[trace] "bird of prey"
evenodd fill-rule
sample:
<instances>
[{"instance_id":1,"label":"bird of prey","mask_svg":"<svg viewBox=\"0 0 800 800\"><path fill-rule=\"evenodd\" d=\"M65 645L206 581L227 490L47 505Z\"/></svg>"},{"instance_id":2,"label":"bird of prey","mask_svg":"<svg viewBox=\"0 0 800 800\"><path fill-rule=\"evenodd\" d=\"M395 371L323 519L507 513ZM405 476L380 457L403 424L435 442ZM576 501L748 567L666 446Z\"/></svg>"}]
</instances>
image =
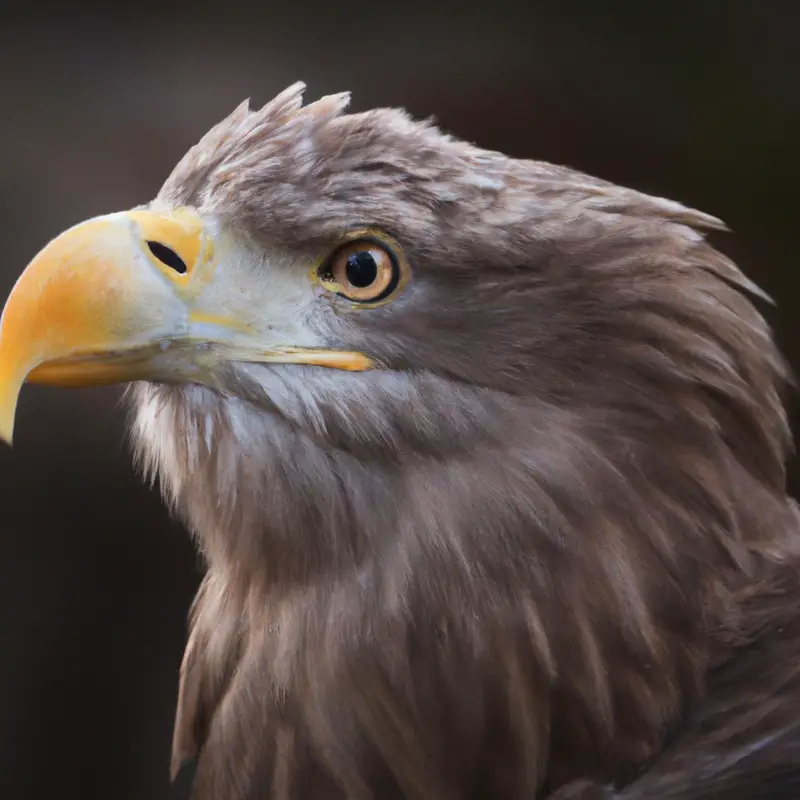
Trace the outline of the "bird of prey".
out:
<instances>
[{"instance_id":1,"label":"bird of prey","mask_svg":"<svg viewBox=\"0 0 800 800\"><path fill-rule=\"evenodd\" d=\"M298 83L256 111L245 102L190 149L149 205L84 221L49 242L25 269L7 300L0 325L0 434L10 443L19 391L25 380L56 385L128 383L134 452L193 534L208 566L194 606L178 692L172 769L195 757L195 800L533 800L537 798L798 798L800 789L800 517L786 489L785 462L793 445L782 400L791 377L756 302L760 291L705 236L724 225L712 216L550 163L513 159L459 140L394 108L348 114L346 93L304 104Z\"/></svg>"}]
</instances>

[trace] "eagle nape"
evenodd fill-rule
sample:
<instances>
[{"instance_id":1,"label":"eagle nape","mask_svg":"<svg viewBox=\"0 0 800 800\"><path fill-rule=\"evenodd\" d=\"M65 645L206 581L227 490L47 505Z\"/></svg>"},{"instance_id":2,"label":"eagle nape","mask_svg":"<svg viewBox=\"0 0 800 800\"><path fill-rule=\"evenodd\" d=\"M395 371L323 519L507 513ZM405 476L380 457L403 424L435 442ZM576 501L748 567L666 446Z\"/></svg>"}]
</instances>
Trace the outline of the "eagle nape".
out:
<instances>
[{"instance_id":1,"label":"eagle nape","mask_svg":"<svg viewBox=\"0 0 800 800\"><path fill-rule=\"evenodd\" d=\"M178 691L171 766L195 760L194 800L356 800L492 800L798 797L800 776L800 517L786 489L786 461L793 445L783 401L790 373L753 298L760 291L705 236L724 224L699 211L548 163L515 159L465 143L392 108L347 114L345 93L304 105L298 83L257 111L243 103L188 151L150 204L82 222L48 243L20 275L0 318L0 437L11 442L19 396L25 381L64 386L126 384L136 462L159 479L167 499L196 537L208 566L195 602Z\"/></svg>"}]
</instances>

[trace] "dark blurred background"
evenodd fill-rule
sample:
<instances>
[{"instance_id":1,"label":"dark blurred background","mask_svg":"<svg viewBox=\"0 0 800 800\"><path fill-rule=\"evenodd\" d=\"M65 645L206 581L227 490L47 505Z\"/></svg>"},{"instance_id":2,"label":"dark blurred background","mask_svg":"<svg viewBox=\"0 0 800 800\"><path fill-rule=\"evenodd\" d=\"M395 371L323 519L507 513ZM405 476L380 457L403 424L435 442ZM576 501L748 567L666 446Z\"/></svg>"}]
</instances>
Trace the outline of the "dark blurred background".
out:
<instances>
[{"instance_id":1,"label":"dark blurred background","mask_svg":"<svg viewBox=\"0 0 800 800\"><path fill-rule=\"evenodd\" d=\"M229 2L149 12L141 4L97 16L72 10L6 13L0 35L0 291L3 300L23 266L49 238L86 217L149 201L182 153L247 95L258 106L297 78L307 81L309 97L351 88L355 110L377 105L403 105L418 116L434 115L444 128L491 149L568 164L617 182L672 197L724 218L734 231L717 242L779 302L768 314L792 365L800 364L800 287L797 280L798 255L800 98L800 2L597 0L413 7L409 5L262 2L252 9ZM27 800L74 791L83 799L171 798L168 775L171 728L188 608L202 571L189 538L132 470L126 440L118 390L63 390L28 387L23 392L13 452L0 448L0 486L3 514L0 567L0 799ZM797 493L799 473L792 465L791 486Z\"/></svg>"}]
</instances>

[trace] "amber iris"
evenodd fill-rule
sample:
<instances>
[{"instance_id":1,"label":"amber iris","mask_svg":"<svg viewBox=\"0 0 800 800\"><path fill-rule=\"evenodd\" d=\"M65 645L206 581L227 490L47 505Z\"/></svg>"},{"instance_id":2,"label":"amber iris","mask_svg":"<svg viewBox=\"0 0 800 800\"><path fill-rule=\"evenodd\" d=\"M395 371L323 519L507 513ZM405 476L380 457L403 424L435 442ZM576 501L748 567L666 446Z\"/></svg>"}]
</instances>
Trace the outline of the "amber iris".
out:
<instances>
[{"instance_id":1,"label":"amber iris","mask_svg":"<svg viewBox=\"0 0 800 800\"><path fill-rule=\"evenodd\" d=\"M361 303L377 302L386 298L397 288L399 281L399 266L395 257L386 247L376 242L363 240L348 243L335 252L327 267L330 280L337 285L339 294L353 301Z\"/></svg>"}]
</instances>

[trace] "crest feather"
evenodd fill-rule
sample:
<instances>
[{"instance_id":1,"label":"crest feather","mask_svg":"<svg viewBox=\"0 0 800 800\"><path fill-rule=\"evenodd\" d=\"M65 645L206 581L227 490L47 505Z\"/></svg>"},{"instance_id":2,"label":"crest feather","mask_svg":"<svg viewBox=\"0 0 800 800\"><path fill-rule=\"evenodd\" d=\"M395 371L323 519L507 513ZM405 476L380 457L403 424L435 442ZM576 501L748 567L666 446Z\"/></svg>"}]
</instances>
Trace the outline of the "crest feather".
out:
<instances>
[{"instance_id":1,"label":"crest feather","mask_svg":"<svg viewBox=\"0 0 800 800\"><path fill-rule=\"evenodd\" d=\"M209 130L186 154L176 166L160 190L155 202L201 205L217 190L235 183L248 181L252 169L262 170L269 167L271 155L276 154L292 143L294 147L305 138L310 139L316 128L342 113L350 101L350 92L325 96L303 107L303 94L307 85L299 80L288 87L258 110L251 110L249 97L238 105L233 112Z\"/></svg>"}]
</instances>

